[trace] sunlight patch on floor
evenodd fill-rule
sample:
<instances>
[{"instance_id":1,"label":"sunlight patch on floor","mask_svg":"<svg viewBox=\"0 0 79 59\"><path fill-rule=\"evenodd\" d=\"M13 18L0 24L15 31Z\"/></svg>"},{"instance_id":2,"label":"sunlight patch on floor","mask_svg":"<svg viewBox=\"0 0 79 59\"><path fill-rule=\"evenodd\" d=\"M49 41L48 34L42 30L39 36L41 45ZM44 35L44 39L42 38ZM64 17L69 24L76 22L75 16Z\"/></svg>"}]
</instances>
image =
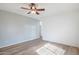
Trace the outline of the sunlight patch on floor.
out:
<instances>
[{"instance_id":1,"label":"sunlight patch on floor","mask_svg":"<svg viewBox=\"0 0 79 59\"><path fill-rule=\"evenodd\" d=\"M64 49L60 48L49 43L46 43L45 45L35 51L40 55L64 55L65 51Z\"/></svg>"}]
</instances>

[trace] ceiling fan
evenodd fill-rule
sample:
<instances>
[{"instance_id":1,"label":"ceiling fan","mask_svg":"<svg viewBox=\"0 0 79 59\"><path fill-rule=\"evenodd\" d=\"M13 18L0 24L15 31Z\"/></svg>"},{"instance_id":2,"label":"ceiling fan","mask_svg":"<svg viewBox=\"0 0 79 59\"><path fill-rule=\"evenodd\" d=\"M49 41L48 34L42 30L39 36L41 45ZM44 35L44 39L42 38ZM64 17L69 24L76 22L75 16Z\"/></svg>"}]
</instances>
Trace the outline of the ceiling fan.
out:
<instances>
[{"instance_id":1,"label":"ceiling fan","mask_svg":"<svg viewBox=\"0 0 79 59\"><path fill-rule=\"evenodd\" d=\"M35 3L32 3L28 4L29 8L26 7L28 6L22 7L21 8L21 9L28 10L30 11L26 14L30 14L30 13L39 15L40 14L39 11L45 11L45 8L37 8L37 5Z\"/></svg>"}]
</instances>

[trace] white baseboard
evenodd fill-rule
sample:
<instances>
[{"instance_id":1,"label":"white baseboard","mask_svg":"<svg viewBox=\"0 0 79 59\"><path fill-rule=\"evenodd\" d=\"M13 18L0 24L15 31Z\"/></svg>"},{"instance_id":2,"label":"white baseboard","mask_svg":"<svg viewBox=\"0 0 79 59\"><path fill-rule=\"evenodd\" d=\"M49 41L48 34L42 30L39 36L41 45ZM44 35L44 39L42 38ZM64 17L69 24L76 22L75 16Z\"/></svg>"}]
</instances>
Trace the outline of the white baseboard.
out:
<instances>
[{"instance_id":1,"label":"white baseboard","mask_svg":"<svg viewBox=\"0 0 79 59\"><path fill-rule=\"evenodd\" d=\"M15 42L8 43L11 41L8 40L6 44L6 41L0 41L1 43L0 44L3 43L5 44L0 45L0 48L8 47L9 46L17 44L28 41L37 39L38 38L40 37L38 36L39 37L29 38L31 39L21 41Z\"/></svg>"}]
</instances>

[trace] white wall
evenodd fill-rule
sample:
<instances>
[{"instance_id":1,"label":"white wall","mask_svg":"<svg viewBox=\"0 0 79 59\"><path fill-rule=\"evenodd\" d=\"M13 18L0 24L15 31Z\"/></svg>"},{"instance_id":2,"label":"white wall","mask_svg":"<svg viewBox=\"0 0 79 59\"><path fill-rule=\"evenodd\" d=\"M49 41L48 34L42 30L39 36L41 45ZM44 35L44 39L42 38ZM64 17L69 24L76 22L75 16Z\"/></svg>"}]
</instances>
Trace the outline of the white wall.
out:
<instances>
[{"instance_id":1,"label":"white wall","mask_svg":"<svg viewBox=\"0 0 79 59\"><path fill-rule=\"evenodd\" d=\"M45 40L58 43L64 44L72 46L79 47L79 11L77 10L69 10L65 11L61 12L63 11L60 12L59 10L59 13L57 13L48 17L47 17L42 20L41 20L43 25L42 26L42 32L43 40Z\"/></svg>"},{"instance_id":2,"label":"white wall","mask_svg":"<svg viewBox=\"0 0 79 59\"><path fill-rule=\"evenodd\" d=\"M4 47L15 44L20 43L26 41L32 40L38 38L39 38L40 34L39 31L40 33L40 28L39 21L38 20L27 17L12 13L0 10L0 48L3 47Z\"/></svg>"}]
</instances>

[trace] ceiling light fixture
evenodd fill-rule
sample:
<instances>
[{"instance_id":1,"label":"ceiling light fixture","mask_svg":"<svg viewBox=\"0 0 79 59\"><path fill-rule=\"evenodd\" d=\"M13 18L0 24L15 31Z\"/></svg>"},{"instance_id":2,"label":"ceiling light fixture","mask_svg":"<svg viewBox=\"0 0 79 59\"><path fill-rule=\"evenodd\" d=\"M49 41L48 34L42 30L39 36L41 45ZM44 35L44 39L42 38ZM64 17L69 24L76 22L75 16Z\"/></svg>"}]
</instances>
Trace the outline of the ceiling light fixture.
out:
<instances>
[{"instance_id":1,"label":"ceiling light fixture","mask_svg":"<svg viewBox=\"0 0 79 59\"><path fill-rule=\"evenodd\" d=\"M32 3L28 4L29 8L28 9L26 5L26 7L21 7L21 9L28 10L30 11L26 14L30 14L30 13L39 15L40 14L39 11L45 11L45 8L40 8L38 9L36 4L35 3Z\"/></svg>"}]
</instances>

